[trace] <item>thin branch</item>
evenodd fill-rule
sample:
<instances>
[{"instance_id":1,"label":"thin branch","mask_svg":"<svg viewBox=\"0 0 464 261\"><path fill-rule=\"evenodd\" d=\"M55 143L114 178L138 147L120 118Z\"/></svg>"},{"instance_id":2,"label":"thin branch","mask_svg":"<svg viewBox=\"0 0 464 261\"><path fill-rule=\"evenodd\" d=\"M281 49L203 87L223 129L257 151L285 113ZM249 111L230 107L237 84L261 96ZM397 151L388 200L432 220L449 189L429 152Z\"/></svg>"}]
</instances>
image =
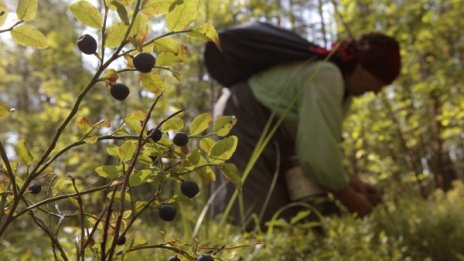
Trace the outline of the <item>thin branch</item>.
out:
<instances>
[{"instance_id":1,"label":"thin branch","mask_svg":"<svg viewBox=\"0 0 464 261\"><path fill-rule=\"evenodd\" d=\"M13 215L12 220L14 220L26 213L33 210L33 209L45 204L56 201L72 197L76 197L78 195L75 193L71 194L67 194L46 199L42 201L29 206L25 209L19 212L14 216ZM103 190L116 187L120 185L121 184L109 184L111 185L106 185L87 190L87 191L80 192L80 195L83 195Z\"/></svg>"},{"instance_id":2,"label":"thin branch","mask_svg":"<svg viewBox=\"0 0 464 261\"><path fill-rule=\"evenodd\" d=\"M19 21L17 22L9 28L2 30L0 30L0 33L11 31L17 26L24 22L25 21Z\"/></svg>"},{"instance_id":3,"label":"thin branch","mask_svg":"<svg viewBox=\"0 0 464 261\"><path fill-rule=\"evenodd\" d=\"M0 155L3 161L7 171L7 175L10 180L13 187L13 194L15 199L16 199L18 194L15 176L11 166L7 155L3 145L1 141L0 142Z\"/></svg>"},{"instance_id":4,"label":"thin branch","mask_svg":"<svg viewBox=\"0 0 464 261\"><path fill-rule=\"evenodd\" d=\"M116 192L116 188L114 188L112 192L112 194L111 199L109 203L106 217L103 231L103 235L101 245L101 260L103 261L105 260L106 252L106 244L108 236L108 231L110 224L110 220L112 212L112 205L113 205Z\"/></svg>"},{"instance_id":5,"label":"thin branch","mask_svg":"<svg viewBox=\"0 0 464 261\"><path fill-rule=\"evenodd\" d=\"M79 260L80 254L81 252L82 254L81 260L84 261L85 259L85 251L84 247L85 235L85 219L84 208L82 199L75 182L75 178L72 176L68 176L70 177L75 191L77 195L77 199L79 207L80 214L81 232L81 238L80 242L81 242L80 250L77 250L77 260Z\"/></svg>"},{"instance_id":6,"label":"thin branch","mask_svg":"<svg viewBox=\"0 0 464 261\"><path fill-rule=\"evenodd\" d=\"M82 251L82 255L85 255L85 251L84 253L83 251L88 245L91 241L93 237L93 235L97 230L97 228L102 219L107 211L108 211L108 207L106 207L97 219L89 234L88 233L88 237L81 250Z\"/></svg>"},{"instance_id":7,"label":"thin branch","mask_svg":"<svg viewBox=\"0 0 464 261\"><path fill-rule=\"evenodd\" d=\"M143 138L146 126L151 116L151 114L162 95L159 95L152 104L143 122L141 131L140 131L136 150L125 173L124 178L123 184L121 188L120 201L120 207L116 223L116 225L111 248L109 249L108 260L111 260L114 252L119 234L120 229L124 212L124 206L126 191L127 187L129 183L129 178L134 168L137 161L139 155L145 143L149 138L148 136L144 143Z\"/></svg>"},{"instance_id":8,"label":"thin branch","mask_svg":"<svg viewBox=\"0 0 464 261\"><path fill-rule=\"evenodd\" d=\"M187 257L190 261L190 259L194 259L196 258L190 255L186 252L182 250L172 246L170 246L167 244L157 244L155 245L146 245L136 246L126 250L122 250L117 253L116 255L119 255L135 251L146 249L156 249L158 248L171 250L181 255Z\"/></svg>"}]
</instances>

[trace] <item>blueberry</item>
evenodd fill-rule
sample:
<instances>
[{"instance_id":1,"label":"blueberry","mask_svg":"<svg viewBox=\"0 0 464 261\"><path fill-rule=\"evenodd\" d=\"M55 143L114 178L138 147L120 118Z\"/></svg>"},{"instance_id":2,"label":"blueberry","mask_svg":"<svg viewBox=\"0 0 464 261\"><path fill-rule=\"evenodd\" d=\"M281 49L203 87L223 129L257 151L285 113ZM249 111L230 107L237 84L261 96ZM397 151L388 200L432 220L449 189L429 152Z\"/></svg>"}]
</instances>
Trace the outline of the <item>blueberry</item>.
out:
<instances>
[{"instance_id":1,"label":"blueberry","mask_svg":"<svg viewBox=\"0 0 464 261\"><path fill-rule=\"evenodd\" d=\"M159 210L159 214L160 218L166 221L170 221L174 220L174 219L176 215L176 209L171 205L163 205Z\"/></svg>"},{"instance_id":2,"label":"blueberry","mask_svg":"<svg viewBox=\"0 0 464 261\"><path fill-rule=\"evenodd\" d=\"M134 57L133 62L134 67L139 71L145 73L146 73L150 72L155 64L156 60L154 56L150 54L145 52L142 52L140 53Z\"/></svg>"},{"instance_id":3,"label":"blueberry","mask_svg":"<svg viewBox=\"0 0 464 261\"><path fill-rule=\"evenodd\" d=\"M126 99L128 96L130 92L129 88L125 85L120 83L116 83L116 84L111 85L110 92L113 98L114 98L121 101Z\"/></svg>"},{"instance_id":4,"label":"blueberry","mask_svg":"<svg viewBox=\"0 0 464 261\"><path fill-rule=\"evenodd\" d=\"M148 130L148 134L153 141L155 142L159 141L162 137L162 133L161 130L157 129L153 129L155 128Z\"/></svg>"},{"instance_id":5,"label":"blueberry","mask_svg":"<svg viewBox=\"0 0 464 261\"><path fill-rule=\"evenodd\" d=\"M214 261L214 259L209 255L206 254L202 255L198 257L197 256L197 261Z\"/></svg>"},{"instance_id":6,"label":"blueberry","mask_svg":"<svg viewBox=\"0 0 464 261\"><path fill-rule=\"evenodd\" d=\"M176 256L172 256L168 258L167 261L181 261L181 259L180 259Z\"/></svg>"},{"instance_id":7,"label":"blueberry","mask_svg":"<svg viewBox=\"0 0 464 261\"><path fill-rule=\"evenodd\" d=\"M96 53L97 49L97 43L95 39L90 35L86 34L83 34L77 41L77 45L80 51L84 53L84 54L91 55Z\"/></svg>"},{"instance_id":8,"label":"blueberry","mask_svg":"<svg viewBox=\"0 0 464 261\"><path fill-rule=\"evenodd\" d=\"M119 237L117 241L117 245L124 245L126 243L126 239L125 235L123 235Z\"/></svg>"},{"instance_id":9,"label":"blueberry","mask_svg":"<svg viewBox=\"0 0 464 261\"><path fill-rule=\"evenodd\" d=\"M29 191L33 194L37 194L41 192L41 185L39 184L31 184L29 187Z\"/></svg>"},{"instance_id":10,"label":"blueberry","mask_svg":"<svg viewBox=\"0 0 464 261\"><path fill-rule=\"evenodd\" d=\"M178 146L182 146L180 147L187 145L187 144L189 140L188 136L184 133L182 132L180 132L176 134L173 139L173 143Z\"/></svg>"},{"instance_id":11,"label":"blueberry","mask_svg":"<svg viewBox=\"0 0 464 261\"><path fill-rule=\"evenodd\" d=\"M199 186L193 181L183 181L181 184L181 192L186 196L190 198L192 198L196 196L199 192Z\"/></svg>"}]
</instances>

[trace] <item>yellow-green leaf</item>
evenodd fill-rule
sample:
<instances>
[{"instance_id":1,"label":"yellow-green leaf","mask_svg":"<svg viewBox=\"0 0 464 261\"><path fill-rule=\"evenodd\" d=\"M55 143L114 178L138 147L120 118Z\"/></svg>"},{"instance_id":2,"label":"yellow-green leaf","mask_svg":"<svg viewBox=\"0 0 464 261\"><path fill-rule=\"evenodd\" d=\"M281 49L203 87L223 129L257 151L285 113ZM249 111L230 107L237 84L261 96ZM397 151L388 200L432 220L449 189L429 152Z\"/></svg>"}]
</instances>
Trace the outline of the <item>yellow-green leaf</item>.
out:
<instances>
[{"instance_id":1,"label":"yellow-green leaf","mask_svg":"<svg viewBox=\"0 0 464 261\"><path fill-rule=\"evenodd\" d=\"M69 9L74 16L80 21L86 25L97 29L101 28L103 19L102 20L102 16L97 8L87 1L83 0L74 3L69 6Z\"/></svg>"},{"instance_id":2,"label":"yellow-green leaf","mask_svg":"<svg viewBox=\"0 0 464 261\"><path fill-rule=\"evenodd\" d=\"M138 39L139 37L144 35L147 33L148 29L148 19L146 15L142 14L138 14L131 29L130 36L131 36Z\"/></svg>"},{"instance_id":3,"label":"yellow-green leaf","mask_svg":"<svg viewBox=\"0 0 464 261\"><path fill-rule=\"evenodd\" d=\"M122 169L120 166L110 165L105 165L103 166L97 167L95 170L98 175L105 178L110 179L114 179L122 175Z\"/></svg>"},{"instance_id":4,"label":"yellow-green leaf","mask_svg":"<svg viewBox=\"0 0 464 261\"><path fill-rule=\"evenodd\" d=\"M132 4L134 0L115 0L111 3L114 4L114 2L117 2L124 6L128 6Z\"/></svg>"},{"instance_id":5,"label":"yellow-green leaf","mask_svg":"<svg viewBox=\"0 0 464 261\"><path fill-rule=\"evenodd\" d=\"M184 162L183 168L184 167L189 170L193 170L198 164L200 160L201 155L198 149L195 149L188 154Z\"/></svg>"},{"instance_id":6,"label":"yellow-green leaf","mask_svg":"<svg viewBox=\"0 0 464 261\"><path fill-rule=\"evenodd\" d=\"M77 119L78 124L78 128L83 132L81 133L86 133L92 129L92 127L87 118L85 117L81 117Z\"/></svg>"},{"instance_id":7,"label":"yellow-green leaf","mask_svg":"<svg viewBox=\"0 0 464 261\"><path fill-rule=\"evenodd\" d=\"M24 21L29 21L35 18L36 14L38 0L19 0L16 12L18 19Z\"/></svg>"},{"instance_id":8,"label":"yellow-green leaf","mask_svg":"<svg viewBox=\"0 0 464 261\"><path fill-rule=\"evenodd\" d=\"M147 73L140 73L140 78L142 86L147 90L154 93L158 96L161 95L164 89L164 79L159 74L152 71L153 72Z\"/></svg>"},{"instance_id":9,"label":"yellow-green leaf","mask_svg":"<svg viewBox=\"0 0 464 261\"><path fill-rule=\"evenodd\" d=\"M41 32L34 28L28 25L23 24L14 28L11 32L11 35L14 41L18 44L35 48L44 49L42 48L47 48L49 44L47 39Z\"/></svg>"},{"instance_id":10,"label":"yellow-green leaf","mask_svg":"<svg viewBox=\"0 0 464 261\"><path fill-rule=\"evenodd\" d=\"M234 116L220 116L215 120L214 127L214 131L215 131L217 135L222 137L227 135L233 127L236 124L237 120Z\"/></svg>"},{"instance_id":11,"label":"yellow-green leaf","mask_svg":"<svg viewBox=\"0 0 464 261\"><path fill-rule=\"evenodd\" d=\"M113 1L112 4L116 6L118 15L123 23L126 25L130 25L129 18L126 8L120 3L116 1Z\"/></svg>"},{"instance_id":12,"label":"yellow-green leaf","mask_svg":"<svg viewBox=\"0 0 464 261\"><path fill-rule=\"evenodd\" d=\"M0 26L5 22L8 14L8 10L6 5L1 1L0 2Z\"/></svg>"},{"instance_id":13,"label":"yellow-green leaf","mask_svg":"<svg viewBox=\"0 0 464 261\"><path fill-rule=\"evenodd\" d=\"M117 48L123 42L125 34L127 30L128 26L121 22L113 25L109 28L107 33L106 38L105 46L109 48Z\"/></svg>"},{"instance_id":14,"label":"yellow-green leaf","mask_svg":"<svg viewBox=\"0 0 464 261\"><path fill-rule=\"evenodd\" d=\"M190 35L194 37L198 37L209 41L213 41L218 48L219 49L221 49L220 44L220 40L217 32L213 25L209 24L210 23L205 23L198 29L196 29L188 33Z\"/></svg>"},{"instance_id":15,"label":"yellow-green leaf","mask_svg":"<svg viewBox=\"0 0 464 261\"><path fill-rule=\"evenodd\" d=\"M195 118L192 122L190 128L190 134L193 135L197 135L204 131L208 128L209 124L212 120L212 118L210 114L208 113L204 113L195 117Z\"/></svg>"},{"instance_id":16,"label":"yellow-green leaf","mask_svg":"<svg viewBox=\"0 0 464 261\"><path fill-rule=\"evenodd\" d=\"M122 161L127 161L131 160L132 157L136 150L137 146L136 141L132 141L128 140L130 141L126 141L120 146L119 151L119 156Z\"/></svg>"},{"instance_id":17,"label":"yellow-green leaf","mask_svg":"<svg viewBox=\"0 0 464 261\"><path fill-rule=\"evenodd\" d=\"M142 111L135 111L128 116L125 119L126 124L133 130L138 133L141 131L142 127L142 123L146 116L146 113Z\"/></svg>"},{"instance_id":18,"label":"yellow-green leaf","mask_svg":"<svg viewBox=\"0 0 464 261\"><path fill-rule=\"evenodd\" d=\"M200 149L204 151L205 153L209 154L212 148L216 142L212 138L208 137L207 137L200 139L199 145Z\"/></svg>"},{"instance_id":19,"label":"yellow-green leaf","mask_svg":"<svg viewBox=\"0 0 464 261\"><path fill-rule=\"evenodd\" d=\"M178 53L180 44L175 40L171 38L159 38L161 39L157 39L153 44L153 50L159 53L160 52L165 52L165 51L174 53Z\"/></svg>"},{"instance_id":20,"label":"yellow-green leaf","mask_svg":"<svg viewBox=\"0 0 464 261\"><path fill-rule=\"evenodd\" d=\"M242 182L241 179L240 174L235 164L230 163L226 163L220 167L220 169L225 178L232 182L233 185L239 190L241 190L242 186Z\"/></svg>"},{"instance_id":21,"label":"yellow-green leaf","mask_svg":"<svg viewBox=\"0 0 464 261\"><path fill-rule=\"evenodd\" d=\"M86 138L85 137L84 142L87 144L95 144L93 143L97 142L98 138L97 136L91 136Z\"/></svg>"},{"instance_id":22,"label":"yellow-green leaf","mask_svg":"<svg viewBox=\"0 0 464 261\"><path fill-rule=\"evenodd\" d=\"M143 3L141 12L148 16L161 15L167 14L172 4L176 2L176 0L148 0Z\"/></svg>"},{"instance_id":23,"label":"yellow-green leaf","mask_svg":"<svg viewBox=\"0 0 464 261\"><path fill-rule=\"evenodd\" d=\"M117 157L119 156L119 147L115 145L109 145L106 150L109 155Z\"/></svg>"},{"instance_id":24,"label":"yellow-green leaf","mask_svg":"<svg viewBox=\"0 0 464 261\"><path fill-rule=\"evenodd\" d=\"M166 17L166 23L169 30L175 31L185 29L190 23L196 19L199 13L199 0L186 0L179 4L176 4L173 10L168 13Z\"/></svg>"},{"instance_id":25,"label":"yellow-green leaf","mask_svg":"<svg viewBox=\"0 0 464 261\"><path fill-rule=\"evenodd\" d=\"M17 144L16 147L18 154L20 158L26 165L30 165L33 161L33 158L30 152L25 143L25 140L23 139L19 139Z\"/></svg>"},{"instance_id":26,"label":"yellow-green leaf","mask_svg":"<svg viewBox=\"0 0 464 261\"><path fill-rule=\"evenodd\" d=\"M0 119L7 117L10 113L10 111L9 107L1 102L0 103Z\"/></svg>"},{"instance_id":27,"label":"yellow-green leaf","mask_svg":"<svg viewBox=\"0 0 464 261\"><path fill-rule=\"evenodd\" d=\"M129 178L129 182L130 186L135 187L133 186L138 186L144 183L149 177L153 172L153 171L147 169L143 169L145 170L137 171L130 176Z\"/></svg>"},{"instance_id":28,"label":"yellow-green leaf","mask_svg":"<svg viewBox=\"0 0 464 261\"><path fill-rule=\"evenodd\" d=\"M210 158L219 161L223 161L228 160L232 156L236 149L238 141L238 138L235 136L230 136L228 137L215 143L209 155Z\"/></svg>"},{"instance_id":29,"label":"yellow-green leaf","mask_svg":"<svg viewBox=\"0 0 464 261\"><path fill-rule=\"evenodd\" d=\"M184 122L181 118L177 117L174 117L165 122L161 127L161 130L164 131L172 130L173 131L179 131L183 129L184 127Z\"/></svg>"}]
</instances>

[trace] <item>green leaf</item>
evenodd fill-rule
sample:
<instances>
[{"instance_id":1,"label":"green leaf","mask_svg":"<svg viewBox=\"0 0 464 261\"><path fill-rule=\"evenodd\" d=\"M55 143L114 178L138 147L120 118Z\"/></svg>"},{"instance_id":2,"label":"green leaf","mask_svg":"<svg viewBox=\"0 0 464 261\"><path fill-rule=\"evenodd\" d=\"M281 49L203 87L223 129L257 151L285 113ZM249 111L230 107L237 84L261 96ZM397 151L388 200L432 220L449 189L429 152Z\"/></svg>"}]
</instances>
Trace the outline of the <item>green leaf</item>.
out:
<instances>
[{"instance_id":1,"label":"green leaf","mask_svg":"<svg viewBox=\"0 0 464 261\"><path fill-rule=\"evenodd\" d=\"M188 33L190 36L201 38L209 41L213 41L218 48L219 49L221 49L220 42L220 40L217 32L213 25L209 24L210 23L205 23L198 29L196 29Z\"/></svg>"},{"instance_id":2,"label":"green leaf","mask_svg":"<svg viewBox=\"0 0 464 261\"><path fill-rule=\"evenodd\" d=\"M139 13L135 19L134 23L131 29L130 36L131 36L138 39L140 36L144 36L147 33L148 29L148 19L146 15L142 14Z\"/></svg>"},{"instance_id":3,"label":"green leaf","mask_svg":"<svg viewBox=\"0 0 464 261\"><path fill-rule=\"evenodd\" d=\"M297 213L297 215L291 218L290 224L295 224L304 219L310 215L311 211L307 210L308 211L301 211Z\"/></svg>"},{"instance_id":4,"label":"green leaf","mask_svg":"<svg viewBox=\"0 0 464 261\"><path fill-rule=\"evenodd\" d=\"M38 0L19 0L16 12L18 19L24 21L28 21L33 20L36 16L37 6Z\"/></svg>"},{"instance_id":5,"label":"green leaf","mask_svg":"<svg viewBox=\"0 0 464 261\"><path fill-rule=\"evenodd\" d=\"M40 49L47 48L49 44L47 39L41 32L34 28L28 25L24 24L14 28L11 32L11 35L16 43L25 46L27 46Z\"/></svg>"},{"instance_id":6,"label":"green leaf","mask_svg":"<svg viewBox=\"0 0 464 261\"><path fill-rule=\"evenodd\" d=\"M237 119L233 116L219 116L215 121L214 126L214 130L218 136L219 136L223 137L227 135L236 123L237 121Z\"/></svg>"},{"instance_id":7,"label":"green leaf","mask_svg":"<svg viewBox=\"0 0 464 261\"><path fill-rule=\"evenodd\" d=\"M130 186L138 186L144 183L149 177L153 172L151 171L153 170L144 169L146 170L137 171L130 176L129 178L129 182Z\"/></svg>"},{"instance_id":8,"label":"green leaf","mask_svg":"<svg viewBox=\"0 0 464 261\"><path fill-rule=\"evenodd\" d=\"M113 165L105 165L103 166L97 167L95 170L98 175L104 178L110 179L114 179L117 178L122 175L122 167Z\"/></svg>"},{"instance_id":9,"label":"green leaf","mask_svg":"<svg viewBox=\"0 0 464 261\"><path fill-rule=\"evenodd\" d=\"M117 157L119 156L119 147L115 145L109 145L106 150L108 154L112 156Z\"/></svg>"},{"instance_id":10,"label":"green leaf","mask_svg":"<svg viewBox=\"0 0 464 261\"><path fill-rule=\"evenodd\" d=\"M131 160L132 157L136 150L137 146L137 145L136 141L126 141L120 146L119 151L119 156L122 161L127 161Z\"/></svg>"},{"instance_id":11,"label":"green leaf","mask_svg":"<svg viewBox=\"0 0 464 261\"><path fill-rule=\"evenodd\" d=\"M187 156L184 162L184 167L189 170L193 170L196 166L197 167L200 161L200 157L201 157L200 153L197 149L192 151L187 155Z\"/></svg>"},{"instance_id":12,"label":"green leaf","mask_svg":"<svg viewBox=\"0 0 464 261\"><path fill-rule=\"evenodd\" d=\"M87 1L83 0L70 4L69 9L74 16L80 21L86 25L95 28L100 29L102 25L102 20L103 22L102 16L97 8Z\"/></svg>"},{"instance_id":13,"label":"green leaf","mask_svg":"<svg viewBox=\"0 0 464 261\"><path fill-rule=\"evenodd\" d=\"M235 136L230 136L226 138L217 142L216 143L211 150L209 157L216 160L223 161L228 160L233 154L235 152L238 141L238 138Z\"/></svg>"},{"instance_id":14,"label":"green leaf","mask_svg":"<svg viewBox=\"0 0 464 261\"><path fill-rule=\"evenodd\" d=\"M108 33L107 31L106 37L105 46L109 48L117 48L124 41L124 37L127 30L128 26L121 22L115 24L108 28Z\"/></svg>"},{"instance_id":15,"label":"green leaf","mask_svg":"<svg viewBox=\"0 0 464 261\"><path fill-rule=\"evenodd\" d=\"M212 120L212 118L210 114L208 113L203 113L194 118L194 119L191 124L190 129L190 134L193 135L197 135L204 131L208 128L209 124Z\"/></svg>"},{"instance_id":16,"label":"green leaf","mask_svg":"<svg viewBox=\"0 0 464 261\"><path fill-rule=\"evenodd\" d=\"M3 25L6 20L8 14L8 10L6 5L1 1L0 2L0 26Z\"/></svg>"},{"instance_id":17,"label":"green leaf","mask_svg":"<svg viewBox=\"0 0 464 261\"><path fill-rule=\"evenodd\" d=\"M181 131L184 127L184 122L181 118L177 117L174 117L165 122L161 127L161 130L164 131L172 130L173 131Z\"/></svg>"},{"instance_id":18,"label":"green leaf","mask_svg":"<svg viewBox=\"0 0 464 261\"><path fill-rule=\"evenodd\" d=\"M0 119L4 118L8 116L9 116L10 112L10 108L6 105L4 103L0 102Z\"/></svg>"},{"instance_id":19,"label":"green leaf","mask_svg":"<svg viewBox=\"0 0 464 261\"><path fill-rule=\"evenodd\" d=\"M157 73L153 71L149 73L140 73L140 78L142 86L147 90L154 93L158 96L159 96L163 93L164 89L164 79Z\"/></svg>"},{"instance_id":20,"label":"green leaf","mask_svg":"<svg viewBox=\"0 0 464 261\"><path fill-rule=\"evenodd\" d=\"M113 1L112 4L116 6L118 15L123 23L126 25L129 25L130 23L127 11L125 7L120 3L116 1Z\"/></svg>"},{"instance_id":21,"label":"green leaf","mask_svg":"<svg viewBox=\"0 0 464 261\"><path fill-rule=\"evenodd\" d=\"M154 51L159 52L157 53L168 51L166 52L178 53L179 48L180 44L175 40L171 38L159 38L161 39L157 39L153 44Z\"/></svg>"},{"instance_id":22,"label":"green leaf","mask_svg":"<svg viewBox=\"0 0 464 261\"><path fill-rule=\"evenodd\" d=\"M242 188L242 183L239 171L235 164L229 163L223 164L225 165L220 166L220 169L225 178L226 178L239 190L243 189Z\"/></svg>"},{"instance_id":23,"label":"green leaf","mask_svg":"<svg viewBox=\"0 0 464 261\"><path fill-rule=\"evenodd\" d=\"M17 145L16 144L16 149L20 158L26 165L30 165L33 161L33 158L30 152L25 143L25 140L23 139L19 139Z\"/></svg>"},{"instance_id":24,"label":"green leaf","mask_svg":"<svg viewBox=\"0 0 464 261\"><path fill-rule=\"evenodd\" d=\"M115 4L116 2L119 3L124 6L128 6L132 4L134 0L113 0L112 4Z\"/></svg>"},{"instance_id":25,"label":"green leaf","mask_svg":"<svg viewBox=\"0 0 464 261\"><path fill-rule=\"evenodd\" d=\"M147 0L149 1L144 1L141 12L144 14L148 16L160 15L164 15L168 13L170 8L172 4L176 2L176 0Z\"/></svg>"},{"instance_id":26,"label":"green leaf","mask_svg":"<svg viewBox=\"0 0 464 261\"><path fill-rule=\"evenodd\" d=\"M133 130L139 134L142 128L142 123L144 120L146 116L146 113L142 111L135 111L125 118L125 120L126 124Z\"/></svg>"},{"instance_id":27,"label":"green leaf","mask_svg":"<svg viewBox=\"0 0 464 261\"><path fill-rule=\"evenodd\" d=\"M215 145L216 141L209 137L205 137L200 140L199 145L200 149L204 151L204 152L208 154L210 153L213 146Z\"/></svg>"},{"instance_id":28,"label":"green leaf","mask_svg":"<svg viewBox=\"0 0 464 261\"><path fill-rule=\"evenodd\" d=\"M175 5L173 10L168 13L166 17L166 23L169 30L176 31L181 30L186 28L190 23L196 19L199 13L199 0L190 0L186 1L182 1L182 3Z\"/></svg>"}]
</instances>

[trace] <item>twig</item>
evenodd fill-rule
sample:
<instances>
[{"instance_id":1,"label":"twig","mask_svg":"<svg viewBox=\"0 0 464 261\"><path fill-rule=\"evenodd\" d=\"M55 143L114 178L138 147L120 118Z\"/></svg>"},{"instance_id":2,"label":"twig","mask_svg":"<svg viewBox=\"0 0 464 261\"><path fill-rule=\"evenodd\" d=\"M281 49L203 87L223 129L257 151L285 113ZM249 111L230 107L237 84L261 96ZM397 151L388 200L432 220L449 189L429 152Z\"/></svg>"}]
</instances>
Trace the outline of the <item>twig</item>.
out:
<instances>
[{"instance_id":1,"label":"twig","mask_svg":"<svg viewBox=\"0 0 464 261\"><path fill-rule=\"evenodd\" d=\"M93 235L97 230L97 228L103 217L108 210L108 207L106 207L97 219L89 234L88 233L88 237L81 250L82 251L84 250L93 239ZM82 255L86 255L84 254L86 253L82 252Z\"/></svg>"},{"instance_id":2,"label":"twig","mask_svg":"<svg viewBox=\"0 0 464 261\"><path fill-rule=\"evenodd\" d=\"M5 165L7 171L6 173L12 184L13 188L13 193L15 200L17 197L18 193L17 189L16 180L11 166L7 155L3 145L1 141L0 142L0 155Z\"/></svg>"},{"instance_id":3,"label":"twig","mask_svg":"<svg viewBox=\"0 0 464 261\"><path fill-rule=\"evenodd\" d=\"M182 250L172 246L170 246L167 244L157 244L155 245L146 245L136 246L126 250L122 250L117 253L117 255L121 255L122 254L140 250L147 249L154 249L159 248L171 250L190 259L194 259L194 257L193 257L186 252Z\"/></svg>"},{"instance_id":4,"label":"twig","mask_svg":"<svg viewBox=\"0 0 464 261\"><path fill-rule=\"evenodd\" d=\"M80 214L81 232L81 237L80 244L81 242L80 250L77 250L77 260L79 260L80 254L81 252L82 254L81 260L84 261L85 259L85 251L84 247L85 235L85 219L84 208L81 196L79 192L75 182L75 178L72 176L68 176L70 177L75 191L77 195L76 195L79 207Z\"/></svg>"},{"instance_id":5,"label":"twig","mask_svg":"<svg viewBox=\"0 0 464 261\"><path fill-rule=\"evenodd\" d=\"M113 188L111 199L109 203L106 217L103 231L103 235L101 245L101 260L103 261L105 260L106 250L106 244L108 235L108 231L110 223L110 220L112 212L112 205L113 205L116 192L117 188Z\"/></svg>"},{"instance_id":6,"label":"twig","mask_svg":"<svg viewBox=\"0 0 464 261\"><path fill-rule=\"evenodd\" d=\"M9 28L2 30L0 30L0 33L11 31L17 26L24 22L24 20L23 22L22 20L17 22Z\"/></svg>"}]
</instances>

